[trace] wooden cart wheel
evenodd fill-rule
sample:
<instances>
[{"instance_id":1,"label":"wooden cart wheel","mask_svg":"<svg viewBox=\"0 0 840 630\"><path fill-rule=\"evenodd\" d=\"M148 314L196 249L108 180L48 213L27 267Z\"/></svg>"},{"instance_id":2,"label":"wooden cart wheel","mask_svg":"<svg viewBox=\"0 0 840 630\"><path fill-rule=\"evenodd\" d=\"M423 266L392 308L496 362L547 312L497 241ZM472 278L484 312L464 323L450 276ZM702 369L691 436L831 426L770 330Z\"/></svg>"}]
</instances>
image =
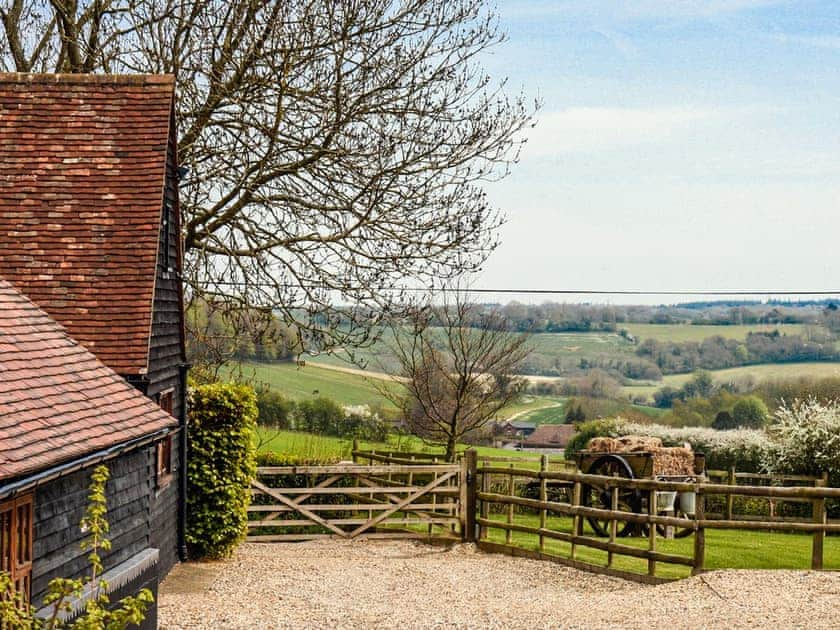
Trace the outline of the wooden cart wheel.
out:
<instances>
[{"instance_id":1,"label":"wooden cart wheel","mask_svg":"<svg viewBox=\"0 0 840 630\"><path fill-rule=\"evenodd\" d=\"M613 454L606 454L595 460L586 472L587 474L634 479L635 475L627 462L623 457ZM582 502L583 506L605 509L611 509L611 491L606 488L606 484L583 484L582 491ZM641 494L637 490L629 488L620 488L618 496L618 510L637 513L641 513ZM610 521L606 519L600 519L587 517L587 521L598 536L604 537L609 536ZM635 524L630 522L619 522L616 534L621 537L630 535L635 530Z\"/></svg>"}]
</instances>

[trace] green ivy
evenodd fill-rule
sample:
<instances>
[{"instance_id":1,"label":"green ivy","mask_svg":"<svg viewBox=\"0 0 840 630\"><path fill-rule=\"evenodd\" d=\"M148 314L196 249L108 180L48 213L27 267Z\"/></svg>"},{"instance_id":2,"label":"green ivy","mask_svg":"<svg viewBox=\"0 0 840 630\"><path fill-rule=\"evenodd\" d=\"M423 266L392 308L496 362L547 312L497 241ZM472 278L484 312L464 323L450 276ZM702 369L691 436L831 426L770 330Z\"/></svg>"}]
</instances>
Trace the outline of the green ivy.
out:
<instances>
[{"instance_id":1,"label":"green ivy","mask_svg":"<svg viewBox=\"0 0 840 630\"><path fill-rule=\"evenodd\" d=\"M247 532L247 508L250 503L250 484L256 473L255 450L255 436L257 412L256 397L252 388L243 385L214 383L193 388L190 393L190 425L187 462L188 484L187 502L188 520L186 539L191 557L216 559L229 556Z\"/></svg>"}]
</instances>

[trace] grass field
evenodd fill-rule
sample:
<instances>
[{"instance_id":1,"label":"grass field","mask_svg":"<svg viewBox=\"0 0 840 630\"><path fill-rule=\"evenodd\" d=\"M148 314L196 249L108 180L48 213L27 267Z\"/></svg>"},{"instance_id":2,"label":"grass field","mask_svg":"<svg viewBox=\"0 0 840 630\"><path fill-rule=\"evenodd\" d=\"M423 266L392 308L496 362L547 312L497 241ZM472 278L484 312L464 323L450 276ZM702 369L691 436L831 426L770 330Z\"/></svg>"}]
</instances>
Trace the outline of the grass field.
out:
<instances>
[{"instance_id":1,"label":"grass field","mask_svg":"<svg viewBox=\"0 0 840 630\"><path fill-rule=\"evenodd\" d=\"M372 377L320 367L309 362L301 368L292 363L286 362L273 364L253 363L241 364L242 376L246 379L259 385L266 385L291 399L299 401L321 396L332 399L344 406L367 405L373 407L381 407L385 412L397 410L393 402L383 395L381 388L386 387L396 392L401 385L394 382L388 382ZM538 396L524 396L497 414L500 420L516 415L557 404L558 399Z\"/></svg>"},{"instance_id":2,"label":"grass field","mask_svg":"<svg viewBox=\"0 0 840 630\"><path fill-rule=\"evenodd\" d=\"M244 377L260 385L266 385L293 400L304 400L319 396L330 398L343 405L379 405L395 410L395 406L384 396L378 387L399 388L399 384L386 382L355 374L321 368L310 365L299 367L292 362L270 364L254 363L246 363L241 366Z\"/></svg>"},{"instance_id":3,"label":"grass field","mask_svg":"<svg viewBox=\"0 0 840 630\"><path fill-rule=\"evenodd\" d=\"M720 336L727 338L744 340L749 332L766 332L777 330L783 334L802 334L807 326L800 324L791 324L771 325L765 324L717 326L713 325L667 324L644 324L624 323L617 326L626 329L640 340L651 339L662 341L684 342L689 341L699 342L709 337Z\"/></svg>"},{"instance_id":4,"label":"grass field","mask_svg":"<svg viewBox=\"0 0 840 630\"><path fill-rule=\"evenodd\" d=\"M719 383L737 382L750 377L757 382L772 380L794 379L801 377L827 377L831 376L840 377L840 363L834 362L805 362L801 363L789 363L761 364L711 371L714 380ZM662 380L657 382L644 382L637 385L629 385L622 387L622 394L632 396L644 396L651 399L654 392L667 385L676 388L680 387L692 378L693 374L675 374L664 376Z\"/></svg>"},{"instance_id":5,"label":"grass field","mask_svg":"<svg viewBox=\"0 0 840 630\"><path fill-rule=\"evenodd\" d=\"M810 568L812 537L808 535L767 532L753 532L726 530L706 530L705 564L707 569L798 569L805 570ZM662 538L657 538L657 551L692 557L694 538L690 536L682 539L667 540ZM840 537L830 536L825 538L824 555L825 569L840 570ZM615 568L641 573L647 573L647 560L615 555L614 560ZM578 559L605 567L607 558L606 552L578 546ZM687 567L657 562L656 575L664 577L686 577L691 570ZM527 549L538 550L539 542L537 535L513 532L513 544ZM564 542L546 539L546 552L564 557L570 557L570 545ZM547 520L548 529L571 532L572 526L571 519L554 517ZM535 527L539 527L539 517L535 515L516 514L513 523ZM646 548L649 540L639 537L620 538L620 543L640 548ZM505 533L498 529L489 529L489 538L492 542L505 543ZM504 520L503 515L493 515L493 519ZM584 532L591 535L591 530L586 523Z\"/></svg>"},{"instance_id":6,"label":"grass field","mask_svg":"<svg viewBox=\"0 0 840 630\"><path fill-rule=\"evenodd\" d=\"M328 461L350 460L353 439L318 435L294 431L276 430L264 427L258 427L258 450L262 452L275 452L281 454L293 455L307 460ZM444 453L444 448L426 444L417 437L392 435L387 442L375 442L359 441L361 450L394 451L408 451L430 453ZM520 458L535 458L540 456L532 452L501 449L489 447L477 446L468 448L474 448L480 456L498 456ZM461 445L458 449L467 449L467 445Z\"/></svg>"}]
</instances>

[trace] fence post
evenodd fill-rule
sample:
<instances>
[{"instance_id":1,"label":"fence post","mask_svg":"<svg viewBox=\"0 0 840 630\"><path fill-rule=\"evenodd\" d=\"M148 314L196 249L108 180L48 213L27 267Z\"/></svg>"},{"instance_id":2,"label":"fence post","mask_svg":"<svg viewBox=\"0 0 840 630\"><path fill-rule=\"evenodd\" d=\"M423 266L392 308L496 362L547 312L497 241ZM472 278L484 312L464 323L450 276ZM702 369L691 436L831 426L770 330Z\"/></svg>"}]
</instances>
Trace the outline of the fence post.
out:
<instances>
[{"instance_id":1,"label":"fence post","mask_svg":"<svg viewBox=\"0 0 840 630\"><path fill-rule=\"evenodd\" d=\"M701 486L695 486L695 494L696 498L695 507L695 521L699 523L694 535L694 565L692 571L692 575L696 575L704 571L705 557L705 531L701 523L705 518L705 493L701 492Z\"/></svg>"},{"instance_id":2,"label":"fence post","mask_svg":"<svg viewBox=\"0 0 840 630\"><path fill-rule=\"evenodd\" d=\"M466 502L464 505L464 530L461 535L464 542L475 542L475 519L476 505L478 501L476 498L476 485L478 472L478 454L474 449L470 449L464 452L464 456L461 462L461 470L464 470L466 474L461 481L461 488L466 488L466 492L461 494Z\"/></svg>"},{"instance_id":3,"label":"fence post","mask_svg":"<svg viewBox=\"0 0 840 630\"><path fill-rule=\"evenodd\" d=\"M732 520L733 516L734 495L730 493L731 494L727 494L726 501L726 520ZM729 472L728 482L727 480L728 485L733 486L737 485L736 471L735 466L731 466Z\"/></svg>"},{"instance_id":4,"label":"fence post","mask_svg":"<svg viewBox=\"0 0 840 630\"><path fill-rule=\"evenodd\" d=\"M540 502L547 502L547 481L544 477L540 477ZM546 529L547 511L543 504L540 514L540 530ZM542 454L540 461L540 471L543 473L548 471L548 455ZM540 533L539 540L539 547L541 554L545 549L545 539L542 533Z\"/></svg>"},{"instance_id":5,"label":"fence post","mask_svg":"<svg viewBox=\"0 0 840 630\"><path fill-rule=\"evenodd\" d=\"M490 490L490 477L485 471L482 475L481 489L486 495ZM483 500L481 502L481 517L486 520L489 516L489 505L487 501ZM479 541L487 537L488 530L487 526L482 524L480 527L478 537Z\"/></svg>"},{"instance_id":6,"label":"fence post","mask_svg":"<svg viewBox=\"0 0 840 630\"><path fill-rule=\"evenodd\" d=\"M354 463L358 463L357 461L357 457L356 453L359 449L359 445L358 438L354 438L353 440L351 454L351 458L353 462Z\"/></svg>"},{"instance_id":7,"label":"fence post","mask_svg":"<svg viewBox=\"0 0 840 630\"><path fill-rule=\"evenodd\" d=\"M461 516L461 536L463 542L476 542L476 505L477 501L476 494L477 452L473 449L468 449L461 459L460 498L461 504L460 508Z\"/></svg>"},{"instance_id":8,"label":"fence post","mask_svg":"<svg viewBox=\"0 0 840 630\"><path fill-rule=\"evenodd\" d=\"M619 486L611 488L611 499L610 508L613 513L618 512L619 502ZM609 541L612 545L616 542L618 521L614 518L609 523ZM610 569L613 565L614 555L612 550L608 550L608 556L607 565Z\"/></svg>"},{"instance_id":9,"label":"fence post","mask_svg":"<svg viewBox=\"0 0 840 630\"><path fill-rule=\"evenodd\" d=\"M824 548L825 530L814 531L812 546L812 570L823 570L823 554ZM826 524L825 497L813 499L813 519L815 523ZM815 487L826 487L828 482L828 474L824 472L821 478L814 481Z\"/></svg>"},{"instance_id":10,"label":"fence post","mask_svg":"<svg viewBox=\"0 0 840 630\"><path fill-rule=\"evenodd\" d=\"M570 552L570 556L573 561L576 557L576 538L582 534L582 519L577 511L573 514L572 533L572 540ZM580 507L581 501L581 494L582 490L580 481L575 481L573 489L572 503L573 507Z\"/></svg>"},{"instance_id":11,"label":"fence post","mask_svg":"<svg viewBox=\"0 0 840 630\"><path fill-rule=\"evenodd\" d=\"M648 508L648 516L656 516L658 505L658 491L654 488L649 491ZM654 552L656 551L656 537L657 533L656 526L653 522L649 522L648 524L649 546L649 551ZM648 575L655 576L656 561L650 557L648 559Z\"/></svg>"},{"instance_id":12,"label":"fence post","mask_svg":"<svg viewBox=\"0 0 840 630\"><path fill-rule=\"evenodd\" d=\"M511 471L508 477L508 491L507 493L509 497L513 497L515 488L514 485L514 477L513 472L514 464L510 464ZM514 511L515 507L513 503L509 503L507 513L507 524L512 526L514 519ZM506 529L505 541L507 545L512 545L512 528Z\"/></svg>"}]
</instances>

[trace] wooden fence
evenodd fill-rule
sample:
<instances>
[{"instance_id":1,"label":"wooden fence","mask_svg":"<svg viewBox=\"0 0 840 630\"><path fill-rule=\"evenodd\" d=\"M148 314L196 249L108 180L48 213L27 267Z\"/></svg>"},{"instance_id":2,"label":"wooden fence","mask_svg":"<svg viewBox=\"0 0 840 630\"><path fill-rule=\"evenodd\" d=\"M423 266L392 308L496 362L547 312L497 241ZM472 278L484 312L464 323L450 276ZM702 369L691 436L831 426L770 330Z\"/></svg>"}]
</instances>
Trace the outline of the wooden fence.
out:
<instances>
[{"instance_id":1,"label":"wooden fence","mask_svg":"<svg viewBox=\"0 0 840 630\"><path fill-rule=\"evenodd\" d=\"M252 484L252 504L248 509L248 540L266 542L295 541L325 538L422 538L460 535L464 515L462 491L466 491L466 484L462 483L464 464L362 465L348 463L328 466L260 467Z\"/></svg>"},{"instance_id":2,"label":"wooden fence","mask_svg":"<svg viewBox=\"0 0 840 630\"><path fill-rule=\"evenodd\" d=\"M827 486L828 479L827 472L820 476L783 474L770 474L743 472L739 472L733 467L728 470L707 470L705 473L710 482L734 486L741 485L774 486L799 486L822 487ZM736 495L730 494L725 497L725 501L720 512L714 513L707 511L707 517L728 520L771 520L779 522L796 522L802 519L796 516L786 516L778 513L778 500L773 498L767 498L767 514L759 516L752 514L737 514L734 500ZM785 503L810 503L809 499L787 499Z\"/></svg>"},{"instance_id":3,"label":"wooden fence","mask_svg":"<svg viewBox=\"0 0 840 630\"><path fill-rule=\"evenodd\" d=\"M696 573L706 570L706 531L710 529L799 532L811 535L811 568L823 569L825 534L840 533L840 523L827 522L825 504L827 499L840 499L840 488L827 488L825 478L787 478L787 482L814 483L808 486L745 485L725 483L689 483L591 475L567 469L543 456L535 469L529 463L504 466L495 458L480 458L474 450L466 451L456 464L436 462L440 456L423 453L382 453L353 450L355 462L324 466L263 467L252 487L254 503L249 509L249 541L287 541L326 538L445 538L477 543L483 550L550 560L588 570L656 584L673 578L673 570L662 572L663 564ZM810 503L810 515L796 520L712 518L705 513L706 498L724 496L729 503L736 495L772 501ZM693 493L696 509L688 516L658 510L661 493ZM694 536L690 554L663 552L663 536L668 537L675 531ZM565 556L546 545L551 541L564 542ZM638 571L626 569L626 558L642 563ZM538 498L522 496L525 486L536 492ZM632 527L634 540L620 537ZM591 521L597 522L603 536L597 536ZM641 499L636 503L626 500L628 494ZM599 554L605 559L600 565L593 557Z\"/></svg>"},{"instance_id":4,"label":"wooden fence","mask_svg":"<svg viewBox=\"0 0 840 630\"><path fill-rule=\"evenodd\" d=\"M821 478L815 487L750 486L708 483L683 483L591 475L575 472L542 470L508 467L480 466L476 472L480 489L476 494L478 501L478 545L487 550L531 557L543 557L581 568L653 583L667 580L657 574L658 564L688 566L693 574L705 570L706 529L803 532L812 535L811 564L812 569L823 569L825 533L840 532L840 524L827 522L825 504L826 499L840 499L840 488L826 488ZM795 521L719 519L708 518L704 508L707 496L755 496L769 500L809 502L812 507L811 519ZM692 517L679 517L658 511L658 495L665 492L694 493L696 507ZM657 548L662 535L673 528L694 534L694 542L691 555L665 553ZM647 562L647 573L642 575L615 568L615 560L621 556L641 559ZM634 525L646 539L647 545L639 546L619 542L619 530ZM606 552L606 561L603 566L580 558L582 547ZM522 497L518 491L523 480L539 482L539 499ZM549 539L568 543L566 557L546 554L546 543ZM516 514L517 508L538 515L539 525L523 524ZM629 491L643 498L638 511L625 506L623 498ZM527 534L536 539L538 551L514 540L515 533ZM585 524L593 519L609 534L603 538L586 531ZM564 488L565 500L548 500L548 491L551 486ZM504 531L504 542L492 539L491 530ZM565 529L556 525L556 517L566 517ZM501 508L501 514L491 517L491 507ZM555 517L555 525L548 526L549 517Z\"/></svg>"}]
</instances>

